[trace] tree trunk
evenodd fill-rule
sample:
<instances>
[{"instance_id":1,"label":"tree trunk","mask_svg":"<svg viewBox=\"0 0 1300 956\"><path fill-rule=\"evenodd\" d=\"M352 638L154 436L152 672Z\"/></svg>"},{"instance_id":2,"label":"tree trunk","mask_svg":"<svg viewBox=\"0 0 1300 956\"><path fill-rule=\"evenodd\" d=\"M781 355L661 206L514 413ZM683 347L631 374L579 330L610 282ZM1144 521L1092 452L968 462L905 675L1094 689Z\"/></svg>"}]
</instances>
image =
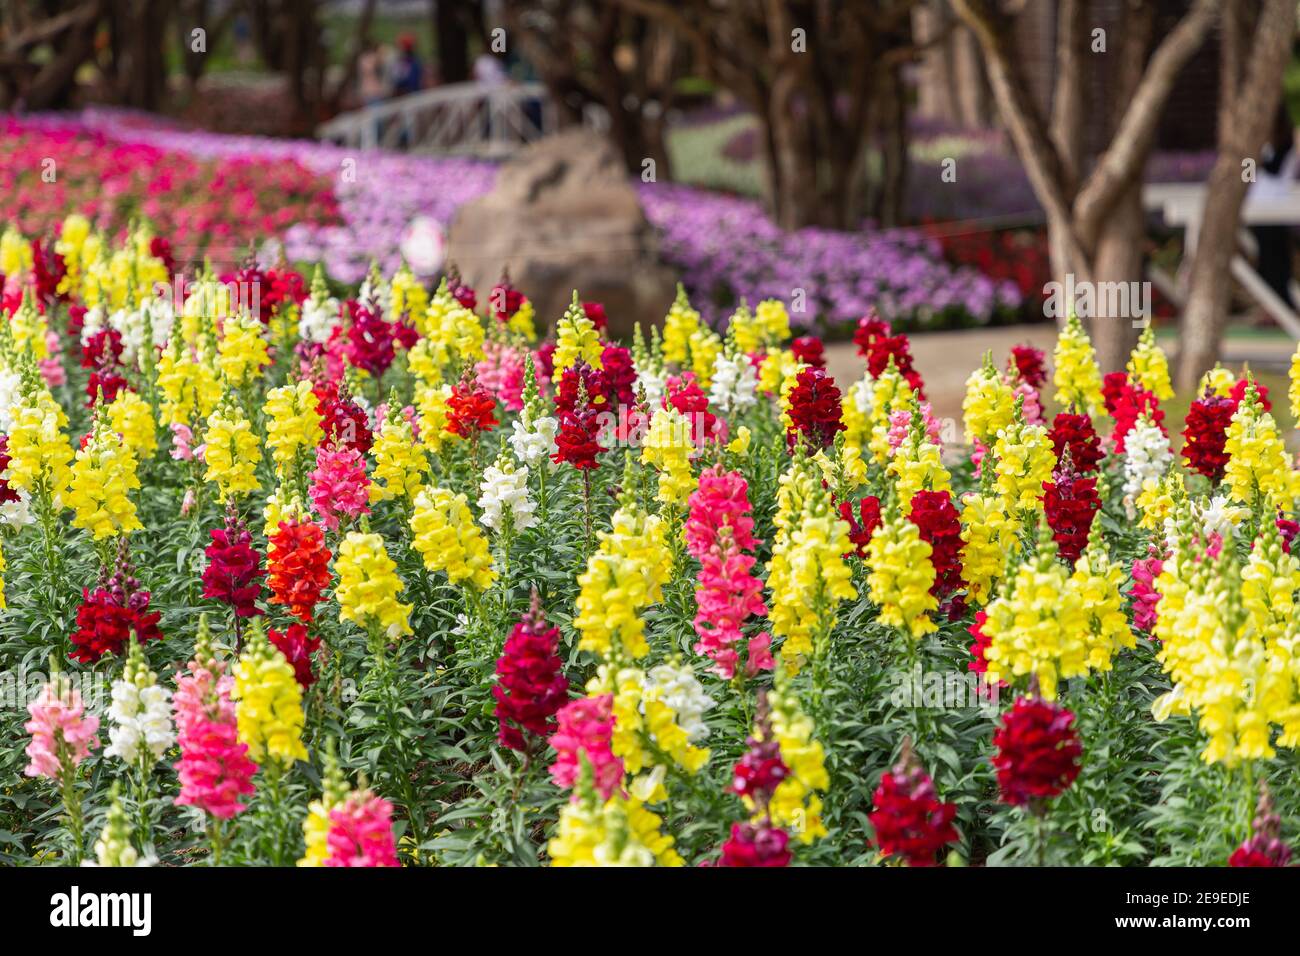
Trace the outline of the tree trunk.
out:
<instances>
[{"instance_id":1,"label":"tree trunk","mask_svg":"<svg viewBox=\"0 0 1300 956\"><path fill-rule=\"evenodd\" d=\"M1150 316L1141 314L1137 290L1141 288L1139 278L1142 274L1142 238L1144 234L1145 218L1141 202L1141 183L1136 181L1118 200L1112 215L1107 219L1098 238L1092 272L1088 277L1093 282L1094 310L1089 330L1102 370L1122 370L1137 339L1141 320ZM1123 291L1116 295L1108 294L1111 288Z\"/></svg>"},{"instance_id":2,"label":"tree trunk","mask_svg":"<svg viewBox=\"0 0 1300 956\"><path fill-rule=\"evenodd\" d=\"M1244 33L1241 0L1234 0L1224 12L1224 95L1221 102L1218 157L1207 182L1207 197L1191 272L1192 281L1183 323L1176 378L1179 390L1194 390L1201 374L1217 360L1231 292L1230 264L1235 253L1241 205L1247 190L1242 164L1245 157L1259 157L1282 95L1282 81L1295 33L1294 5L1288 0L1263 0L1251 37Z\"/></svg>"},{"instance_id":3,"label":"tree trunk","mask_svg":"<svg viewBox=\"0 0 1300 956\"><path fill-rule=\"evenodd\" d=\"M1237 245L1236 231L1240 208L1246 189L1239 160L1222 151L1207 181L1208 196L1203 212L1203 220L1193 266L1191 289L1183 318L1177 367L1177 386L1180 391L1189 391L1195 388L1202 373L1217 361L1232 285L1229 267Z\"/></svg>"},{"instance_id":4,"label":"tree trunk","mask_svg":"<svg viewBox=\"0 0 1300 956\"><path fill-rule=\"evenodd\" d=\"M881 202L877 213L879 225L884 228L895 228L903 223L908 163L908 142L906 116L906 90L902 82L901 67L894 67L886 76L879 92L882 166L881 183ZM855 162L847 194L849 201L845 204L852 208L861 207L852 200L858 195L866 176L860 162ZM845 228L852 228L854 223L846 223Z\"/></svg>"},{"instance_id":5,"label":"tree trunk","mask_svg":"<svg viewBox=\"0 0 1300 956\"><path fill-rule=\"evenodd\" d=\"M431 0L434 7L435 37L439 76L443 83L466 82L470 77L467 19L459 8L466 0Z\"/></svg>"}]
</instances>

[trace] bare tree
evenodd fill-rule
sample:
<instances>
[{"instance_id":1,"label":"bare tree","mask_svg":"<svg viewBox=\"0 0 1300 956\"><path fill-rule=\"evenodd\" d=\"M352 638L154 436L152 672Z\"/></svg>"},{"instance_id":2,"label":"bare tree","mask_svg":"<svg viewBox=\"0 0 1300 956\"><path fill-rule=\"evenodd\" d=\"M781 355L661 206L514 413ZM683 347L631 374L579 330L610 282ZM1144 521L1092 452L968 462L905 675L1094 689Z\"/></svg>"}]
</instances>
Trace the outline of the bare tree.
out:
<instances>
[{"instance_id":1,"label":"bare tree","mask_svg":"<svg viewBox=\"0 0 1300 956\"><path fill-rule=\"evenodd\" d=\"M48 3L14 1L0 6L5 34L0 39L0 106L8 108L20 103L32 110L63 108L71 105L76 89L76 74L82 65L93 59L95 50L95 35L107 5L107 0L87 0L61 12L52 12ZM37 56L42 47L51 51L49 56Z\"/></svg>"},{"instance_id":2,"label":"bare tree","mask_svg":"<svg viewBox=\"0 0 1300 956\"><path fill-rule=\"evenodd\" d=\"M507 0L503 9L510 34L518 38L521 49L548 88L564 122L577 124L590 104L600 106L609 119L609 135L622 154L629 172L640 173L646 160L654 161L657 178L671 178L671 163L665 142L666 121L675 99L675 83L680 75L680 48L673 33L662 25L608 3L573 0Z\"/></svg>"},{"instance_id":3,"label":"bare tree","mask_svg":"<svg viewBox=\"0 0 1300 956\"><path fill-rule=\"evenodd\" d=\"M954 15L947 0L928 0L915 8L913 15L913 31L918 41L924 44L936 40L921 56L917 72L917 111L920 116L939 118L960 127L987 128L993 124L995 107L976 38L964 24L953 24Z\"/></svg>"},{"instance_id":4,"label":"bare tree","mask_svg":"<svg viewBox=\"0 0 1300 956\"><path fill-rule=\"evenodd\" d=\"M1224 0L1217 159L1207 181L1207 197L1191 272L1192 279L1183 323L1176 378L1179 389L1193 390L1201 374L1217 360L1231 292L1230 264L1236 248L1241 205L1248 188L1242 163L1258 156L1270 128L1282 94L1282 80L1296 31L1296 6L1291 0L1264 0L1260 3Z\"/></svg>"},{"instance_id":5,"label":"bare tree","mask_svg":"<svg viewBox=\"0 0 1300 956\"><path fill-rule=\"evenodd\" d=\"M195 90L210 61L210 52L219 46L224 36L243 9L239 2L229 2L219 17L212 18L210 0L186 0L178 7L177 20L178 34L182 51L184 72L191 93ZM196 49L191 32L196 29L204 29L205 41L201 49Z\"/></svg>"},{"instance_id":6,"label":"bare tree","mask_svg":"<svg viewBox=\"0 0 1300 956\"><path fill-rule=\"evenodd\" d=\"M952 0L954 8L979 39L998 109L1035 192L1046 212L1053 274L1059 282L1072 273L1077 282L1107 283L1137 281L1141 274L1144 219L1141 201L1142 172L1152 149L1159 117L1181 69L1200 47L1215 17L1216 0L1196 0L1148 56L1154 11L1153 4L1131 0L1124 5L1124 30L1110 32L1120 47L1107 52L1105 63L1115 71L1111 102L1085 104L1084 63L1093 61L1091 25L1097 12L1087 0L1061 0L1057 8L1056 69L1052 122L1048 124L1032 95L1022 65L1024 58L1013 33L1014 19L993 0ZM1107 370L1123 367L1136 335L1129 315L1107 315L1110 297L1098 295L1091 330L1101 366ZM1084 164L1083 117L1088 111L1116 116L1107 144L1092 164Z\"/></svg>"},{"instance_id":7,"label":"bare tree","mask_svg":"<svg viewBox=\"0 0 1300 956\"><path fill-rule=\"evenodd\" d=\"M158 110L162 105L167 93L167 68L164 51L172 5L166 0L107 0L107 14L109 33L109 77L115 99L122 104L146 110Z\"/></svg>"},{"instance_id":8,"label":"bare tree","mask_svg":"<svg viewBox=\"0 0 1300 956\"><path fill-rule=\"evenodd\" d=\"M758 119L765 164L768 203L776 222L785 229L813 225L854 228L868 208L866 157L873 132L885 130L886 167L894 178L888 190L892 205L879 207L893 219L901 193L904 103L901 67L919 54L911 38L911 8L920 0L659 0L604 0L663 23L690 43L700 69L746 104Z\"/></svg>"},{"instance_id":9,"label":"bare tree","mask_svg":"<svg viewBox=\"0 0 1300 956\"><path fill-rule=\"evenodd\" d=\"M330 52L325 46L320 0L243 0L249 10L254 39L263 62L271 69L285 74L294 107L293 132L307 133L321 120L338 111L346 94L355 81L358 61L369 38L376 5L375 0L366 0L351 34L352 40L336 80L332 85L327 80Z\"/></svg>"}]
</instances>

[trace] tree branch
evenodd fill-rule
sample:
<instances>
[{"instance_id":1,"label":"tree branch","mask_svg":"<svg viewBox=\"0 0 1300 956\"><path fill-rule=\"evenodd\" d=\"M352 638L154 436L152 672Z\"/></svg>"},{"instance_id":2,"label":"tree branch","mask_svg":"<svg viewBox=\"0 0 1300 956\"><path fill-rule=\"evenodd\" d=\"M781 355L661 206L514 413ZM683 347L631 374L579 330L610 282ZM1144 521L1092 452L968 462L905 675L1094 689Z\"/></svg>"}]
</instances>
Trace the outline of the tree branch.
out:
<instances>
[{"instance_id":1,"label":"tree branch","mask_svg":"<svg viewBox=\"0 0 1300 956\"><path fill-rule=\"evenodd\" d=\"M1216 13L1217 0L1195 0L1193 7L1164 39L1153 54L1146 71L1107 148L1080 189L1073 205L1080 238L1085 245L1091 245L1103 221L1134 177L1140 176L1151 149L1160 113L1181 70L1200 47Z\"/></svg>"},{"instance_id":2,"label":"tree branch","mask_svg":"<svg viewBox=\"0 0 1300 956\"><path fill-rule=\"evenodd\" d=\"M954 9L976 36L984 53L990 84L1002 116L1031 184L1049 216L1059 228L1070 258L1081 271L1090 271L1090 258L1073 227L1071 204L1065 189L1065 178L1060 157L1050 138L1045 122L1031 95L1018 53L1013 49L1009 21L987 0L952 0Z\"/></svg>"}]
</instances>

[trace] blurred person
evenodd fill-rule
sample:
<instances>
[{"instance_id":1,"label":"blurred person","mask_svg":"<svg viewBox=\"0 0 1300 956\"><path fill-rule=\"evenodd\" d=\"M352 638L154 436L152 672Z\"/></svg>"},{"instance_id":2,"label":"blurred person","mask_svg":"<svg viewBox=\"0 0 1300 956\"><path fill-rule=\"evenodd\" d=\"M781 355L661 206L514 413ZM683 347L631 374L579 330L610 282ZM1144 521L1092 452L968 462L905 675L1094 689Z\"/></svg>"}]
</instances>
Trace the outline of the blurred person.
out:
<instances>
[{"instance_id":1,"label":"blurred person","mask_svg":"<svg viewBox=\"0 0 1300 956\"><path fill-rule=\"evenodd\" d=\"M497 55L491 52L485 51L475 59L472 69L472 75L475 82L485 86L502 86L508 83L509 75L503 62Z\"/></svg>"},{"instance_id":2,"label":"blurred person","mask_svg":"<svg viewBox=\"0 0 1300 956\"><path fill-rule=\"evenodd\" d=\"M386 60L381 45L372 40L367 45L358 60L358 94L363 105L368 107L376 104L388 98L391 93Z\"/></svg>"},{"instance_id":3,"label":"blurred person","mask_svg":"<svg viewBox=\"0 0 1300 956\"><path fill-rule=\"evenodd\" d=\"M423 66L417 52L415 38L409 34L404 34L398 38L398 55L394 64L392 75L392 95L399 96L419 91L422 87L423 79Z\"/></svg>"},{"instance_id":4,"label":"blurred person","mask_svg":"<svg viewBox=\"0 0 1300 956\"><path fill-rule=\"evenodd\" d=\"M250 21L245 13L241 12L236 15L232 25L232 30L234 38L235 54L236 61L242 65L252 64L255 55L254 51Z\"/></svg>"},{"instance_id":5,"label":"blurred person","mask_svg":"<svg viewBox=\"0 0 1300 956\"><path fill-rule=\"evenodd\" d=\"M1257 201L1275 199L1288 195L1294 185L1297 168L1300 164L1300 154L1295 147L1298 135L1284 101L1278 108L1270 138L1263 148L1256 172L1256 181L1250 185L1249 198ZM1292 245L1291 226L1283 224L1266 224L1251 227L1258 245L1258 272L1273 291L1293 310L1295 306L1290 289L1292 274Z\"/></svg>"}]
</instances>

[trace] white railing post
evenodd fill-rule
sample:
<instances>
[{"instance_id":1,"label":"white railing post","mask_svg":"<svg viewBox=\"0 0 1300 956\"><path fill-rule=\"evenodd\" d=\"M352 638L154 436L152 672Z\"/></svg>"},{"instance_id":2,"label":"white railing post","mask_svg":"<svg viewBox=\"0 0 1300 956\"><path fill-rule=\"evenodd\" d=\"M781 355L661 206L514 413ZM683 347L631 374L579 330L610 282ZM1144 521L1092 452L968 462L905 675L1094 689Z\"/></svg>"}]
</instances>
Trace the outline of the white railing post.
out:
<instances>
[{"instance_id":1,"label":"white railing post","mask_svg":"<svg viewBox=\"0 0 1300 956\"><path fill-rule=\"evenodd\" d=\"M465 153L500 156L558 129L558 109L540 82L498 87L465 82L433 88L340 115L317 129L318 138L367 149L400 146L434 152ZM536 118L529 112L528 103L537 99L540 109ZM417 128L425 131L417 143Z\"/></svg>"}]
</instances>

